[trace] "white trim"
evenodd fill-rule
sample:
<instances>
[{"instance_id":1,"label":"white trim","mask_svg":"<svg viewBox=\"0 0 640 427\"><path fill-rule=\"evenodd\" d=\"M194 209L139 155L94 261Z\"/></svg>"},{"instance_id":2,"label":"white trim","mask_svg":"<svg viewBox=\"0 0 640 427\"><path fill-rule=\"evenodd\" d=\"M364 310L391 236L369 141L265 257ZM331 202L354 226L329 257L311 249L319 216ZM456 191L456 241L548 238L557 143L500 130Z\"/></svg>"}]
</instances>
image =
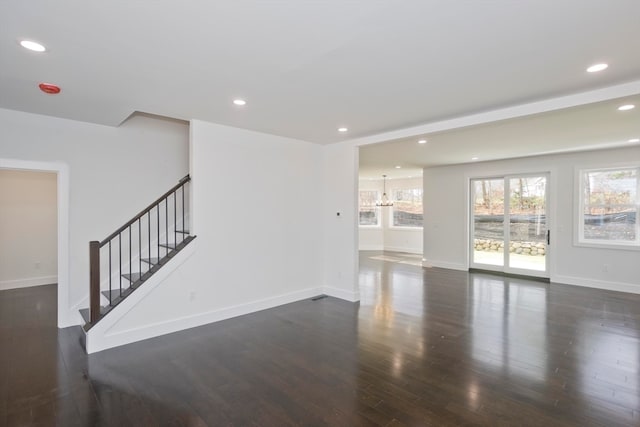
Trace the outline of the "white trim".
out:
<instances>
[{"instance_id":1,"label":"white trim","mask_svg":"<svg viewBox=\"0 0 640 427\"><path fill-rule=\"evenodd\" d=\"M420 248L412 247L388 246L384 246L383 250L386 251L390 251L407 253L423 255L423 251Z\"/></svg>"},{"instance_id":2,"label":"white trim","mask_svg":"<svg viewBox=\"0 0 640 427\"><path fill-rule=\"evenodd\" d=\"M640 294L640 284L636 284L621 282L617 282L597 280L575 277L558 275L551 278L551 285L558 284L564 284L568 285L592 288L622 292Z\"/></svg>"},{"instance_id":3,"label":"white trim","mask_svg":"<svg viewBox=\"0 0 640 427\"><path fill-rule=\"evenodd\" d=\"M384 250L384 246L382 245L363 245L359 247L360 252L361 251L382 251Z\"/></svg>"},{"instance_id":4,"label":"white trim","mask_svg":"<svg viewBox=\"0 0 640 427\"><path fill-rule=\"evenodd\" d=\"M469 269L465 264L448 262L444 261L434 260L422 260L422 267L427 268L432 268L432 267L448 269L460 271L468 271Z\"/></svg>"},{"instance_id":5,"label":"white trim","mask_svg":"<svg viewBox=\"0 0 640 427\"><path fill-rule=\"evenodd\" d=\"M57 174L57 214L58 218L57 231L57 253L58 261L57 272L58 316L57 323L59 328L76 325L79 324L77 317L73 315L69 308L69 296L70 292L69 273L69 198L70 191L69 180L69 169L68 165L60 162L51 162L29 161L14 159L0 159L0 169L24 170L54 172Z\"/></svg>"},{"instance_id":6,"label":"white trim","mask_svg":"<svg viewBox=\"0 0 640 427\"><path fill-rule=\"evenodd\" d=\"M4 290L22 288L52 284L56 284L57 280L57 276L45 276L22 279L12 280L0 281L0 290Z\"/></svg>"},{"instance_id":7,"label":"white trim","mask_svg":"<svg viewBox=\"0 0 640 427\"><path fill-rule=\"evenodd\" d=\"M353 144L357 146L361 146L432 133L514 118L521 117L604 101L638 94L640 90L640 79L631 82L565 96L556 97L540 101L533 102L455 118L377 134L365 137L342 141L335 144Z\"/></svg>"},{"instance_id":8,"label":"white trim","mask_svg":"<svg viewBox=\"0 0 640 427\"><path fill-rule=\"evenodd\" d=\"M337 298L345 300L351 302L356 302L360 300L360 296L359 291L350 292L350 291L329 286L323 286L322 289L322 293Z\"/></svg>"}]
</instances>

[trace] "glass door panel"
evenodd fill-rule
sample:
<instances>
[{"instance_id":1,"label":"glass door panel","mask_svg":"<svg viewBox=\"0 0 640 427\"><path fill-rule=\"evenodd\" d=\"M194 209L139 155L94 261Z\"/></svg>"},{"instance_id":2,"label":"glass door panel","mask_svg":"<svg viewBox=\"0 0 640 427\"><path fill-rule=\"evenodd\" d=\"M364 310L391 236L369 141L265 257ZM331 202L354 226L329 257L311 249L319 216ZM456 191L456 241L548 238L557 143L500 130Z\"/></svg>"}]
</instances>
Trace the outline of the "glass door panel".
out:
<instances>
[{"instance_id":1,"label":"glass door panel","mask_svg":"<svg viewBox=\"0 0 640 427\"><path fill-rule=\"evenodd\" d=\"M471 267L504 272L544 277L548 277L548 248L547 187L548 177L545 173L537 175L514 175L496 178L472 179L470 191L471 203L471 220L470 263Z\"/></svg>"},{"instance_id":2,"label":"glass door panel","mask_svg":"<svg viewBox=\"0 0 640 427\"><path fill-rule=\"evenodd\" d=\"M546 272L547 238L546 205L546 187L547 181L546 176L523 176L508 178L509 196L509 249L507 257L507 266L511 268Z\"/></svg>"},{"instance_id":3,"label":"glass door panel","mask_svg":"<svg viewBox=\"0 0 640 427\"><path fill-rule=\"evenodd\" d=\"M504 220L505 216L504 207L504 197L505 193L504 178L498 179L486 179L472 180L473 237L472 246L472 264L478 264L504 267Z\"/></svg>"}]
</instances>

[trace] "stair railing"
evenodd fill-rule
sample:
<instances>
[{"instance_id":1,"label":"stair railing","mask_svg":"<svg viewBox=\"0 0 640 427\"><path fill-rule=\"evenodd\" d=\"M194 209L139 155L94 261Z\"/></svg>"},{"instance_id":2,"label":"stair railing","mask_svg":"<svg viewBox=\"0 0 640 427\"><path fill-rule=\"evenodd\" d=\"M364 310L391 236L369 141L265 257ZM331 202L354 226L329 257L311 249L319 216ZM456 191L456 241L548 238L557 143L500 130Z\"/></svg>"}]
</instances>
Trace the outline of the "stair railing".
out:
<instances>
[{"instance_id":1,"label":"stair railing","mask_svg":"<svg viewBox=\"0 0 640 427\"><path fill-rule=\"evenodd\" d=\"M118 303L138 286L154 273L171 254L174 249L178 249L188 236L187 219L185 205L189 198L184 196L191 178L188 174L175 186L102 241L93 241L89 242L90 260L90 324L97 322L105 313L101 312L101 269L108 269L108 295L109 305L106 307L107 311ZM123 286L123 278L129 282L129 286ZM134 273L133 267L137 263L138 271ZM115 275L117 283L113 283Z\"/></svg>"}]
</instances>

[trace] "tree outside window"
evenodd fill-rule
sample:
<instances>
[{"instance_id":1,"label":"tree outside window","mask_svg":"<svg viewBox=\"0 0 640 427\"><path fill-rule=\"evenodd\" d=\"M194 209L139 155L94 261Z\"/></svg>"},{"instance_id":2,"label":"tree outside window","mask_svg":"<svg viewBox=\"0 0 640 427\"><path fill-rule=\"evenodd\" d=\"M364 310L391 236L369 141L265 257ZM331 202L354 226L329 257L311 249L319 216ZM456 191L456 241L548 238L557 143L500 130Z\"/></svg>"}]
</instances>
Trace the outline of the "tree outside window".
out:
<instances>
[{"instance_id":1,"label":"tree outside window","mask_svg":"<svg viewBox=\"0 0 640 427\"><path fill-rule=\"evenodd\" d=\"M395 189L393 192L393 226L402 227L423 227L423 214L422 189Z\"/></svg>"}]
</instances>

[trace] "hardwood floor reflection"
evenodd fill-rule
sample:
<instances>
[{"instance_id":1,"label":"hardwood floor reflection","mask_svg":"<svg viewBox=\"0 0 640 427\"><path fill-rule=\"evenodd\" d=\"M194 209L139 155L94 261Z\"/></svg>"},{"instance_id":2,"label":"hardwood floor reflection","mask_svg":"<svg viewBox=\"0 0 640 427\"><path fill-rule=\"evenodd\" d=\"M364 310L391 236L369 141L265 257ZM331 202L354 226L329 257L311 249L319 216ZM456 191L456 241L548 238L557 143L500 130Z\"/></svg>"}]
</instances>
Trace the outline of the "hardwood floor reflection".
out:
<instances>
[{"instance_id":1,"label":"hardwood floor reflection","mask_svg":"<svg viewBox=\"0 0 640 427\"><path fill-rule=\"evenodd\" d=\"M86 356L79 345L80 328L55 329L55 286L0 292L0 426L288 426L456 426L460 425L515 426L640 426L640 296L449 270L420 268L408 257L393 253L365 252L361 254L361 303L354 304L333 298L308 300Z\"/></svg>"}]
</instances>

